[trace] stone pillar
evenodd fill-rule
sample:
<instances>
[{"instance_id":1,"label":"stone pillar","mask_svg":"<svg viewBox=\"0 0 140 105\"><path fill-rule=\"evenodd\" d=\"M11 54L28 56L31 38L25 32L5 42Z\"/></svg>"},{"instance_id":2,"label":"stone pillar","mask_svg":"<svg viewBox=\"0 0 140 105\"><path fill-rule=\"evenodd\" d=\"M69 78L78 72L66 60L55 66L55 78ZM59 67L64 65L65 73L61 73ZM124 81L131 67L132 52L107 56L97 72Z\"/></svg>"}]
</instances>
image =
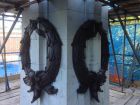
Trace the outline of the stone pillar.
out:
<instances>
[{"instance_id":1,"label":"stone pillar","mask_svg":"<svg viewBox=\"0 0 140 105\"><path fill-rule=\"evenodd\" d=\"M31 66L33 70L39 70L39 58L40 60L39 55L39 38L37 34L35 33L37 32L33 32L34 35L32 35L31 40L31 47L30 51L31 59L32 63L31 61ZM30 19L36 19L38 16L38 6L39 5L35 4L33 5L28 8L24 9L24 11L22 15L23 16L22 23L23 32L22 32L24 35L24 28L27 27L28 23L29 24ZM25 76L25 74L23 70L21 72L21 80L20 84L21 82L20 95L20 105L31 105L31 99L32 101L32 98L33 94L31 93L27 93L27 90L31 89L26 85L24 84L23 79ZM32 104L33 105L40 105L40 100L38 100Z\"/></svg>"},{"instance_id":2,"label":"stone pillar","mask_svg":"<svg viewBox=\"0 0 140 105\"><path fill-rule=\"evenodd\" d=\"M58 76L57 76L56 80L53 85L57 88L58 88L58 93L55 95L49 95L45 92L44 91L40 99L40 105L67 105L67 0L61 0L61 3L60 0L49 0L49 2L45 1L39 4L40 8L40 15L45 17L45 18L50 20L50 22L54 25L57 30L59 34L63 44L62 47L62 53L61 64ZM45 45L43 45L42 49L47 46ZM43 55L45 59L46 56Z\"/></svg>"},{"instance_id":3,"label":"stone pillar","mask_svg":"<svg viewBox=\"0 0 140 105\"><path fill-rule=\"evenodd\" d=\"M86 0L86 14L85 16L84 5L85 5L83 1L84 0L76 0L78 1L72 0L68 0L68 8L69 6L67 21L68 24L66 25L68 26L67 30L68 48L68 55L72 55L71 43L73 39L74 35L76 31L79 27L85 20L86 19L94 19L100 22L102 21L102 15L106 17L107 14L108 16L107 10L109 9L105 10L103 8L103 11L107 11L106 12L102 12L102 9L101 5L103 5L99 2L95 2L94 0ZM78 88L79 84L77 81L73 68L72 61L72 57L70 56L68 56L68 74L67 72L68 84L68 89L67 93L68 101L67 105L109 105L109 101L108 82L102 87L103 93L99 93L99 95L100 103L98 103L94 100L91 101L89 95L89 91L84 95L77 95L76 90ZM96 35L98 36L87 41L86 46L86 60L87 66L90 70L97 71L100 69L101 59L101 39L99 35ZM104 26L106 26L105 24L106 24L108 20L104 18L103 19L105 22Z\"/></svg>"},{"instance_id":4,"label":"stone pillar","mask_svg":"<svg viewBox=\"0 0 140 105\"><path fill-rule=\"evenodd\" d=\"M108 90L108 82L101 88L105 91L103 93L99 93L100 104L93 100L91 102L88 91L86 94L80 95L76 93L76 89L78 88L79 84L76 77L73 69L72 56L72 49L71 44L73 40L75 34L80 25L86 20L89 19L94 19L99 21L103 20L105 24L104 23L104 27L106 27L107 21L107 8L103 9L101 7L101 3L97 2L93 0L86 0L86 2L83 1L85 0L60 0L49 0L49 2L46 0L39 4L39 9L37 5L33 5L28 9L24 11L23 16L23 26L25 26L29 23L28 21L29 19L34 17L35 19L38 15L44 17L50 20L56 28L59 34L63 44L62 49L62 58L60 70L56 80L53 85L59 89L58 94L54 95L49 95L44 91L42 94L41 98L32 105L109 105ZM100 66L101 58L100 53L101 55L101 44L100 37L98 36L88 41L87 42L86 55L86 59L87 65L90 70L99 70ZM37 67L32 66L32 67L37 70L41 69L40 70L44 68L46 64L46 40L39 37L35 37L35 39L33 38L36 42L34 43L35 45L32 44L31 48L32 62L33 62L39 66ZM22 78L24 77L24 73L22 71L21 76L21 105L31 105L30 103L32 96L33 95L26 92L27 91L28 87L23 84ZM33 52L35 51L36 49L36 53L32 53ZM25 96L27 100L25 102ZM40 8L39 13L38 12L38 8L39 10ZM32 34L36 34L35 32ZM104 18L101 17L104 16ZM101 12L104 11L106 12Z\"/></svg>"}]
</instances>

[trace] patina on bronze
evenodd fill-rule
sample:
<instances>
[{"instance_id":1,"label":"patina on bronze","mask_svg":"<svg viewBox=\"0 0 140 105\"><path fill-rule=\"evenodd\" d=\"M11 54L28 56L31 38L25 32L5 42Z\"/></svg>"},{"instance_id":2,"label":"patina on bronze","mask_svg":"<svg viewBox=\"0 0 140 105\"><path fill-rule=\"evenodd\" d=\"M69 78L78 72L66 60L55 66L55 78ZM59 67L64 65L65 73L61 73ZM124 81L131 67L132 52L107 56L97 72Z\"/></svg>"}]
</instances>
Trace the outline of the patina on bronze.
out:
<instances>
[{"instance_id":1,"label":"patina on bronze","mask_svg":"<svg viewBox=\"0 0 140 105\"><path fill-rule=\"evenodd\" d=\"M102 24L97 22L94 20L88 20L82 24L76 33L74 39L72 43L72 54L74 70L78 80L80 84L78 90L77 88L77 93L85 93L89 88L90 92L91 98L94 98L99 103L98 92L102 92L101 88L100 87L104 84L106 80L106 75L105 75L107 68L108 70L109 52L109 44L107 36L107 34L103 28L102 29ZM101 37L101 69L97 73L92 71L87 68L85 60L85 55L86 41L90 39L91 38L95 37L97 34L98 33L99 33Z\"/></svg>"},{"instance_id":2,"label":"patina on bronze","mask_svg":"<svg viewBox=\"0 0 140 105\"><path fill-rule=\"evenodd\" d=\"M20 56L21 56L22 68L25 71L26 77L23 79L26 85L31 86L31 89L27 92L33 92L33 98L31 102L32 103L38 99L41 95L42 91L44 90L49 94L56 94L58 91L52 84L55 80L58 74L60 66L61 60L61 49L62 43L58 34L58 33L53 25L46 19L42 18L39 18L35 20L30 20L30 23L25 29L24 35L21 41ZM31 34L32 36L33 31L36 31L40 37L41 36L47 39L47 45L46 45L48 50L47 57L47 64L44 70L34 71L31 67L30 50ZM44 48L45 45L41 47Z\"/></svg>"}]
</instances>

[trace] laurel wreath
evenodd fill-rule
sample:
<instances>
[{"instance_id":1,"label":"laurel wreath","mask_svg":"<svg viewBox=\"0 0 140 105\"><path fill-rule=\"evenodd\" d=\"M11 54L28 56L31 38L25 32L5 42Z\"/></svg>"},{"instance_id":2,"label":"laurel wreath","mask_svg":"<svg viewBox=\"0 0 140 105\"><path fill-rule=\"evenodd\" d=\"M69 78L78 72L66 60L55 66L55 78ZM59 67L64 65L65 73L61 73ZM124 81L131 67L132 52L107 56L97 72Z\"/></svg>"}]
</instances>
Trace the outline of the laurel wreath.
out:
<instances>
[{"instance_id":1,"label":"laurel wreath","mask_svg":"<svg viewBox=\"0 0 140 105\"><path fill-rule=\"evenodd\" d=\"M62 43L58 34L58 33L53 25L46 19L42 18L39 18L35 20L30 20L30 23L25 29L24 35L21 41L20 53L22 65L22 69L24 70L26 75L24 79L23 79L25 84L31 87L31 89L27 92L33 92L33 98L31 102L32 103L38 99L41 95L42 91L44 90L49 94L56 94L58 91L52 84L55 80L58 74L60 66L61 60L61 49ZM47 64L44 70L34 71L31 67L30 51L31 37L31 36L34 30L35 31L39 34L38 35L44 38L46 38L47 42L47 60ZM44 48L44 46L41 47Z\"/></svg>"},{"instance_id":2,"label":"laurel wreath","mask_svg":"<svg viewBox=\"0 0 140 105\"><path fill-rule=\"evenodd\" d=\"M94 98L99 103L98 92L102 92L101 87L105 82L106 80L106 76L105 74L108 68L109 54L109 44L107 36L107 34L103 28L102 29L102 24L97 22L94 20L88 20L82 24L76 33L72 43L72 54L74 70L78 80L80 84L78 90L77 88L77 93L85 93L87 90L88 89L90 90L90 94L91 98ZM101 70L100 68L99 72L95 72L88 70L87 65L86 67L85 56L86 41L96 36L97 34L98 33L99 33L101 37Z\"/></svg>"}]
</instances>

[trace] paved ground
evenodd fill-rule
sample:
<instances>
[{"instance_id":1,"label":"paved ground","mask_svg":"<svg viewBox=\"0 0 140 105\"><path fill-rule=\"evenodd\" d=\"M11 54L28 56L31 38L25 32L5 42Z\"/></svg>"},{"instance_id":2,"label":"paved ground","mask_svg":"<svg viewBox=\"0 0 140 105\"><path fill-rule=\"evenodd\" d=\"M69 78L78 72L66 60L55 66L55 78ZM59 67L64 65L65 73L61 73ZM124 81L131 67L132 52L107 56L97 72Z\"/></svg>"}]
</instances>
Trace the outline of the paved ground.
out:
<instances>
[{"instance_id":1,"label":"paved ground","mask_svg":"<svg viewBox=\"0 0 140 105\"><path fill-rule=\"evenodd\" d=\"M110 91L109 96L110 94L110 105L140 105L140 89L137 88L136 90L136 88L124 89L124 93L123 93L116 91L118 88L119 91L120 87L119 90L118 87L111 86L110 88L112 88L108 91ZM5 92L4 93L5 89L5 85L4 83L0 84L0 105L20 105L20 90L19 85L20 87L20 81L18 80L14 81L11 81L10 83L11 91ZM111 90L114 89L115 89L115 90Z\"/></svg>"},{"instance_id":2,"label":"paved ground","mask_svg":"<svg viewBox=\"0 0 140 105\"><path fill-rule=\"evenodd\" d=\"M110 105L140 105L140 89L138 88L130 88L128 89L124 89L124 93L120 92L110 89L110 94L109 92L110 98Z\"/></svg>"},{"instance_id":3,"label":"paved ground","mask_svg":"<svg viewBox=\"0 0 140 105\"><path fill-rule=\"evenodd\" d=\"M13 80L15 81L11 81L10 80L9 85L11 89L15 89L20 87L20 80ZM0 93L3 92L5 92L5 83L0 83Z\"/></svg>"},{"instance_id":4,"label":"paved ground","mask_svg":"<svg viewBox=\"0 0 140 105\"><path fill-rule=\"evenodd\" d=\"M0 86L0 105L19 105L20 103L20 86L19 88L20 84L20 81L18 80L14 81L10 81L9 83L11 90L7 92L5 92L5 83L1 83Z\"/></svg>"},{"instance_id":5,"label":"paved ground","mask_svg":"<svg viewBox=\"0 0 140 105\"><path fill-rule=\"evenodd\" d=\"M16 89L8 92L5 92L0 94L0 105L19 105L20 103L20 99L19 92L20 94L19 89Z\"/></svg>"}]
</instances>

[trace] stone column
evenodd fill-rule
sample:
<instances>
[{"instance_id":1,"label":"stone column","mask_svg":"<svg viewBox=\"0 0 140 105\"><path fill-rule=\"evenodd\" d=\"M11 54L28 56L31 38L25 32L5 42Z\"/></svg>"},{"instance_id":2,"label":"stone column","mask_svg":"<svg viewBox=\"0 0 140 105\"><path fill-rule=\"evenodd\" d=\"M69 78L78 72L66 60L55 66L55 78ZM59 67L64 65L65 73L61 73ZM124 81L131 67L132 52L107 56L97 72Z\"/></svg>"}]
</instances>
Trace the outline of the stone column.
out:
<instances>
[{"instance_id":1,"label":"stone column","mask_svg":"<svg viewBox=\"0 0 140 105\"><path fill-rule=\"evenodd\" d=\"M50 20L50 22L54 25L57 30L59 34L63 44L62 47L62 55L61 64L58 76L57 76L56 80L53 85L57 88L58 88L58 93L55 95L49 95L45 92L44 91L40 99L40 105L67 105L67 0L49 0L49 2L45 1L39 4L40 8L40 15ZM45 48L46 46L47 45L42 45L42 48ZM45 59L45 55L42 55L42 59L44 57ZM45 63L45 60L44 61Z\"/></svg>"},{"instance_id":2,"label":"stone column","mask_svg":"<svg viewBox=\"0 0 140 105\"><path fill-rule=\"evenodd\" d=\"M107 11L109 9L105 8L106 10L102 9L101 3L100 2L96 2L93 0L86 0L86 16L85 13L85 9L84 11L85 5L83 0L76 0L78 1L72 0L68 0L68 7L69 7L67 20L68 22L67 26L68 26L67 30L68 48L68 55L72 55L71 43L73 39L74 35L76 31L83 22L88 19L94 19L97 21L101 22L102 20L102 16L106 16L105 17L108 15ZM109 102L108 81L102 88L104 92L99 94L100 103L98 103L94 100L91 101L89 95L89 91L84 95L77 95L76 90L79 85L79 84L77 81L73 68L72 61L72 57L70 56L68 56L68 71L67 75L68 81L68 89L67 93L68 101L67 105L109 105ZM101 39L99 35L96 37L87 41L86 48L86 60L87 66L90 70L97 71L100 69L101 59ZM105 27L108 20L105 18L103 18L103 23ZM102 10L105 11L107 12L102 12Z\"/></svg>"},{"instance_id":3,"label":"stone column","mask_svg":"<svg viewBox=\"0 0 140 105\"><path fill-rule=\"evenodd\" d=\"M31 46L30 53L31 57L30 55L31 59L31 68L34 70L39 70L39 58L40 60L39 55L39 38L37 34L35 33L37 32L33 32L34 35L32 35L31 40ZM23 29L22 33L24 34L24 28L27 27L28 23L29 24L30 19L36 19L38 16L38 5L36 4L34 4L28 8L24 9L24 11L22 15L23 16L22 23L22 31ZM31 105L31 99L32 101L32 98L33 94L31 93L27 93L27 90L31 89L26 85L24 84L23 79L25 76L25 74L23 70L21 72L21 82L20 97L20 105ZM33 105L40 105L40 100L37 100L36 102L32 104Z\"/></svg>"},{"instance_id":4,"label":"stone column","mask_svg":"<svg viewBox=\"0 0 140 105\"><path fill-rule=\"evenodd\" d=\"M75 34L80 25L86 20L89 19L94 19L100 21L104 20L104 27L106 27L107 22L107 8L101 8L101 3L97 2L93 0L86 0L86 2L83 0L49 0L49 2L46 0L39 4L39 8L35 7L33 4L28 10L24 11L23 18L23 23L29 24L27 20L33 17L34 17L32 13L33 12L27 13L32 10L30 9L33 8L38 8L33 11L36 11L37 16L42 16L50 20L56 28L59 34L63 44L62 49L62 58L60 70L56 80L53 85L59 89L58 93L55 95L49 95L44 91L42 94L41 98L36 102L32 105L109 105L108 90L108 82L101 88L105 91L103 93L99 93L99 95L100 103L98 103L94 100L91 101L89 96L89 92L85 93L87 94L80 95L76 93L76 89L78 88L79 84L76 77L73 69L72 56L72 49L71 44L73 40ZM101 58L100 53L101 55L101 43L99 35L97 35L97 37L87 41L86 56L86 60L88 68L92 70L99 70L100 66ZM33 49L37 46L33 45L31 50L31 55L35 56L38 58L32 59L32 62L37 62L38 66L40 70L44 68L46 64L46 43L45 39L39 38L38 37L39 40L35 43L38 47L36 53L32 53ZM27 93L27 85L26 87L22 81L21 83L21 105L31 105L30 103L32 96L32 94ZM24 97L27 97L27 102L24 102ZM40 9L39 14L38 13L38 9ZM102 18L103 15L106 18ZM24 73L22 73L22 78ZM106 12L102 12L102 11L106 11Z\"/></svg>"}]
</instances>

